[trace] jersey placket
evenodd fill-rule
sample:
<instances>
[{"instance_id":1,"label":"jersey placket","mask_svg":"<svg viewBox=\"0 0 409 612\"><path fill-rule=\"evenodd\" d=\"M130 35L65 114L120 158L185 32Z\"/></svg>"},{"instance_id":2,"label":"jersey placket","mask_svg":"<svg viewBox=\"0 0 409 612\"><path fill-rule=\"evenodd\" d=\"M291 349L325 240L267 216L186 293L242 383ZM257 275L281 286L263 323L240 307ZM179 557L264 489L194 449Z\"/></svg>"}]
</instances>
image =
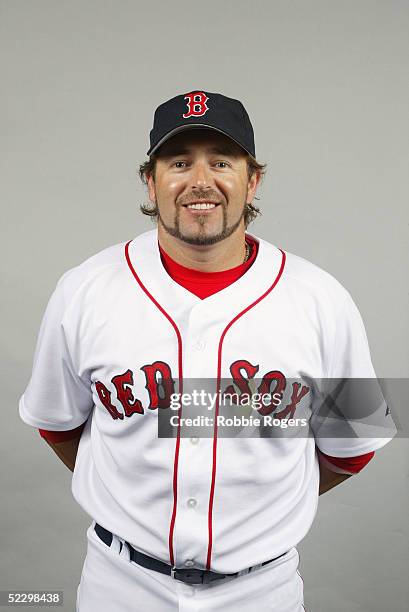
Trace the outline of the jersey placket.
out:
<instances>
[{"instance_id":1,"label":"jersey placket","mask_svg":"<svg viewBox=\"0 0 409 612\"><path fill-rule=\"evenodd\" d=\"M191 398L193 410L187 406L182 406L181 417L202 416L207 419L208 426L195 428L193 432L199 435L190 435L188 427L183 427L180 442L178 462L177 511L173 537L173 549L176 567L201 567L205 570L209 539L209 500L211 488L213 461L213 429L214 407L209 411L208 405L203 405L200 397L193 394L193 390L214 394L216 390L217 374L217 349L222 327L214 324L214 316L210 313L205 300L196 305L191 309L186 329L183 335L183 385L184 393Z\"/></svg>"}]
</instances>

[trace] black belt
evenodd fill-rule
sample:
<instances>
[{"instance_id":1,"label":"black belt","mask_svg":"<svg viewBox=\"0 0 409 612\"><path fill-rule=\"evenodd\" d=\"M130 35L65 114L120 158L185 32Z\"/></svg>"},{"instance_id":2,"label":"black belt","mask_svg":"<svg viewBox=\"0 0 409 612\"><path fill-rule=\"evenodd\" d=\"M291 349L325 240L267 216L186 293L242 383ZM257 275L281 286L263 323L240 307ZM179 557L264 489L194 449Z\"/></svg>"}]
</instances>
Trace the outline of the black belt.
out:
<instances>
[{"instance_id":1,"label":"black belt","mask_svg":"<svg viewBox=\"0 0 409 612\"><path fill-rule=\"evenodd\" d=\"M161 561L146 555L136 550L127 542L125 542L130 552L130 560L148 569L154 570L171 577L189 584L206 584L216 580L222 579L226 577L237 577L240 572L229 574L219 573L207 570L203 570L196 568L187 569L183 568L175 568ZM95 531L99 537L106 545L110 547L112 543L113 537L112 533L96 523L95 526ZM285 555L286 553L283 554L273 559L266 561L260 564L263 566ZM247 573L248 573L254 568L248 568Z\"/></svg>"}]
</instances>

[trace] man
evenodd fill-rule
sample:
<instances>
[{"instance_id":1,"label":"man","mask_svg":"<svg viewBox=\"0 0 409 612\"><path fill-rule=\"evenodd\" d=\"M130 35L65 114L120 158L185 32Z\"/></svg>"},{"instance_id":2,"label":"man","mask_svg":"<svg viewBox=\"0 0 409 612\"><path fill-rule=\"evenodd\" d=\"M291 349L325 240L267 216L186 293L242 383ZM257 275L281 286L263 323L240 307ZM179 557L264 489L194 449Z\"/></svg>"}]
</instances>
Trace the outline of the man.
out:
<instances>
[{"instance_id":1,"label":"man","mask_svg":"<svg viewBox=\"0 0 409 612\"><path fill-rule=\"evenodd\" d=\"M125 243L108 248L63 275L48 304L39 334L31 380L20 401L20 418L37 429L73 473L72 492L77 501L93 519L87 533L88 547L77 598L77 612L177 611L264 611L295 612L304 609L297 545L307 533L315 516L318 496L359 471L395 435L382 397L371 395L370 413L380 413L389 433L384 437L339 434L345 424L356 434L356 426L346 414L356 402L341 381L375 378L363 323L351 296L334 278L307 261L282 250L245 230L260 211L253 203L265 167L256 161L252 124L241 102L222 95L197 90L171 98L156 109L147 161L139 171L148 189L150 205L141 208L157 222L157 228ZM181 421L189 409L180 402L172 435L162 436L161 421L170 417L174 395L180 399L190 382L215 382L215 401L203 411L210 419L210 435L182 434ZM239 436L218 423L224 409L220 393L237 392L232 415L251 416L254 429L241 427ZM243 396L253 398L255 389L260 397L277 392L277 404L263 402L250 412ZM328 388L331 392L333 420L327 418ZM254 417L275 417L268 428ZM321 380L325 381L324 401L321 405Z\"/></svg>"}]
</instances>

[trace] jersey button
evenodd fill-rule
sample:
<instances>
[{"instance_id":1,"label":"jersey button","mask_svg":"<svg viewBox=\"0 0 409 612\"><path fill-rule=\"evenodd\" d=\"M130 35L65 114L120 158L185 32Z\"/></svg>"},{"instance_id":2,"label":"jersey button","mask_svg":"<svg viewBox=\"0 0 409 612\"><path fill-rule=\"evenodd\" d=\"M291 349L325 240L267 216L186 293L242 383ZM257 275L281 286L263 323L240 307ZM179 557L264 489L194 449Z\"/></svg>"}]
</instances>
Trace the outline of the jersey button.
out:
<instances>
[{"instance_id":1,"label":"jersey button","mask_svg":"<svg viewBox=\"0 0 409 612\"><path fill-rule=\"evenodd\" d=\"M193 567L194 565L194 561L192 560L188 560L185 562L185 566L188 567Z\"/></svg>"},{"instance_id":2,"label":"jersey button","mask_svg":"<svg viewBox=\"0 0 409 612\"><path fill-rule=\"evenodd\" d=\"M191 443L195 445L198 444L199 440L199 438L197 437L191 437L190 440Z\"/></svg>"},{"instance_id":3,"label":"jersey button","mask_svg":"<svg viewBox=\"0 0 409 612\"><path fill-rule=\"evenodd\" d=\"M206 345L206 342L203 340L198 340L195 345L196 350L200 351L204 349Z\"/></svg>"},{"instance_id":4,"label":"jersey button","mask_svg":"<svg viewBox=\"0 0 409 612\"><path fill-rule=\"evenodd\" d=\"M193 498L189 498L191 499L188 499L187 504L189 508L195 508L197 505L197 500Z\"/></svg>"}]
</instances>

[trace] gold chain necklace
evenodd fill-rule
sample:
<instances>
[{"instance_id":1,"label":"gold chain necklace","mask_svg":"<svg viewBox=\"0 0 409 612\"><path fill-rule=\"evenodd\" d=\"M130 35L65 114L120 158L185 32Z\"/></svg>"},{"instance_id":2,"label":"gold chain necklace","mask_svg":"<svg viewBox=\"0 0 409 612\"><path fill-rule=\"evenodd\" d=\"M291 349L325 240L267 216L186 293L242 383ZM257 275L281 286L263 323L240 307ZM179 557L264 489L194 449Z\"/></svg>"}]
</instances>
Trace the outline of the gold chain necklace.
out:
<instances>
[{"instance_id":1,"label":"gold chain necklace","mask_svg":"<svg viewBox=\"0 0 409 612\"><path fill-rule=\"evenodd\" d=\"M243 263L247 262L250 256L251 250L250 245L249 245L246 240L245 244L246 252L245 251L245 256L243 262Z\"/></svg>"}]
</instances>

